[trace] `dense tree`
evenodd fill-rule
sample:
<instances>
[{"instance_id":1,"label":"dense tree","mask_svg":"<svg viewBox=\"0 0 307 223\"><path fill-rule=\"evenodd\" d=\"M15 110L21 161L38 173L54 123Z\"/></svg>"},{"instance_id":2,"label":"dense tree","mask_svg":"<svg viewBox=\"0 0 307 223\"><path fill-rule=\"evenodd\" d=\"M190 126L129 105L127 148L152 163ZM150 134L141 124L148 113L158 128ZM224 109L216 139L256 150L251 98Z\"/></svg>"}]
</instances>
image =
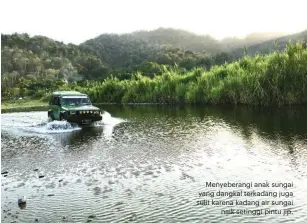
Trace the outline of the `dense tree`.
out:
<instances>
[{"instance_id":1,"label":"dense tree","mask_svg":"<svg viewBox=\"0 0 307 223\"><path fill-rule=\"evenodd\" d=\"M91 52L72 44L66 44L50 39L46 37L38 36L31 37L27 34L13 34L11 35L1 35L1 54L2 60L1 62L2 96L7 96L12 95L8 92L14 87L25 88L31 88L36 89L36 82L43 82L46 80L57 82L55 80L64 79L69 82L80 80L84 78L91 79L106 75L108 71L107 65L104 64L99 57L95 55ZM18 91L14 90L14 94ZM32 87L31 83L35 84ZM26 80L30 83L24 81ZM25 92L21 90L20 92Z\"/></svg>"},{"instance_id":2,"label":"dense tree","mask_svg":"<svg viewBox=\"0 0 307 223\"><path fill-rule=\"evenodd\" d=\"M3 100L10 97L29 96L40 97L50 91L66 84L82 86L86 86L94 80L101 81L111 78L116 78L120 80L127 80L135 78L135 74L139 72L143 75L152 79L156 76L162 75L166 69L175 68L178 76L197 67L207 70L211 69L213 65L222 65L241 58L244 54L244 45L247 54L254 56L257 51L265 53L284 49L290 38L295 42L299 40L307 40L307 31L294 35L278 38L275 43L271 40L280 34L267 35L251 34L244 39L230 38L219 41L209 36L198 35L182 30L160 28L152 31L140 31L122 35L112 34L104 34L78 45L62 43L43 36L35 36L31 37L27 34L1 35L1 91ZM269 39L270 41L262 42Z\"/></svg>"}]
</instances>

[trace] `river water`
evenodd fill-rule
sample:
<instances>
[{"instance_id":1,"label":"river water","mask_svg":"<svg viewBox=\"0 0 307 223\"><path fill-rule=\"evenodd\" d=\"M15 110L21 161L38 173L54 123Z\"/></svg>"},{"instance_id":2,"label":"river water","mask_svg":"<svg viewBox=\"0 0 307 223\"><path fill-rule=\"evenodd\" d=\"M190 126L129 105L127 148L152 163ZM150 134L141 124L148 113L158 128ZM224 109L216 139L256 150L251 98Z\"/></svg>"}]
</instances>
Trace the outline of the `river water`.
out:
<instances>
[{"instance_id":1,"label":"river water","mask_svg":"<svg viewBox=\"0 0 307 223\"><path fill-rule=\"evenodd\" d=\"M1 114L1 196L2 222L167 222L307 222L307 108L255 109L244 107L178 107L142 105L134 106L104 105L103 121L90 128L81 128L59 121L47 123L47 111L19 111ZM217 191L255 192L245 196L223 196ZM18 206L17 199L26 196L26 205ZM268 183L269 187L256 187L255 183ZM219 185L210 183L226 183L229 187L212 187ZM252 183L252 188L245 183ZM246 202L241 204L236 201Z\"/></svg>"}]
</instances>

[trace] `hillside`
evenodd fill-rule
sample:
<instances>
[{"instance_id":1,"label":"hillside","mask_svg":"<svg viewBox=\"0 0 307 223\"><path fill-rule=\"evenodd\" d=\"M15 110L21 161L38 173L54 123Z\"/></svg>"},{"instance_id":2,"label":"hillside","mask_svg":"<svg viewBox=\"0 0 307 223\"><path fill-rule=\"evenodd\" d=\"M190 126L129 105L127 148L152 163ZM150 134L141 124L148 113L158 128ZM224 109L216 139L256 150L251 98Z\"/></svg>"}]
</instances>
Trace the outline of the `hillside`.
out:
<instances>
[{"instance_id":1,"label":"hillside","mask_svg":"<svg viewBox=\"0 0 307 223\"><path fill-rule=\"evenodd\" d=\"M21 94L32 95L44 95L43 90L57 85L59 81L64 80L70 82L84 79L97 78L107 74L108 70L106 64L90 51L83 49L76 45L62 43L43 36L37 36L31 37L27 34L13 34L11 35L1 35L1 89L2 97Z\"/></svg>"},{"instance_id":2,"label":"hillside","mask_svg":"<svg viewBox=\"0 0 307 223\"><path fill-rule=\"evenodd\" d=\"M244 39L230 38L219 41L209 36L198 35L182 30L161 28L151 31L139 31L122 35L112 34L103 34L79 45L67 44L42 36L35 36L31 37L27 34L1 35L1 53L2 59L1 64L2 96L19 95L21 91L26 91L26 95L34 94L39 95L44 94L43 90L57 85L58 81L70 82L84 80L102 80L111 76L116 77L121 80L130 79L133 73L139 72L151 78L162 73L165 67L176 66L183 71L192 69L196 67L202 67L208 70L214 65L221 65L243 56L243 44L259 42L280 34L251 34ZM273 40L249 46L249 54L258 51L269 52ZM283 49L289 38L297 40L306 39L306 32L279 38L279 47ZM236 47L240 48L232 51Z\"/></svg>"},{"instance_id":3,"label":"hillside","mask_svg":"<svg viewBox=\"0 0 307 223\"><path fill-rule=\"evenodd\" d=\"M110 67L114 68L133 67L134 65L149 61L166 64L173 65L174 63L179 64L183 60L182 56L185 51L190 51L200 56L213 56L221 54L224 52L231 52L233 49L265 41L274 37L283 35L280 33L254 33L247 36L243 39L235 38L226 38L221 41L216 40L208 35L198 35L184 30L168 28L160 28L152 31L139 31L127 34L117 35L119 34L103 34L95 38L82 43L81 46L92 51L106 62ZM212 64L216 64L214 60ZM169 54L170 50L173 53Z\"/></svg>"},{"instance_id":4,"label":"hillside","mask_svg":"<svg viewBox=\"0 0 307 223\"><path fill-rule=\"evenodd\" d=\"M265 54L272 52L276 50L284 50L291 39L292 44L301 41L307 41L307 30L304 31L299 33L283 36L282 37L274 38L270 40L249 46L247 51L248 55L253 56L258 53ZM235 57L235 58L239 58L243 56L244 54L244 48L242 47L237 49L236 49L232 52Z\"/></svg>"},{"instance_id":5,"label":"hillside","mask_svg":"<svg viewBox=\"0 0 307 223\"><path fill-rule=\"evenodd\" d=\"M134 32L130 35L134 37L134 38L142 40L146 42L147 44L159 47L164 45L169 46L175 48L179 48L196 52L201 52L206 51L210 53L217 53L222 52L223 46L217 40L213 38L208 35L204 36L205 35L199 35L183 30L179 29L165 28L161 28L151 31L142 31Z\"/></svg>"},{"instance_id":6,"label":"hillside","mask_svg":"<svg viewBox=\"0 0 307 223\"><path fill-rule=\"evenodd\" d=\"M174 65L174 63L179 64L183 58L185 51L190 51L194 54L214 54L222 52L223 48L218 41L208 36L201 36L182 30L160 28L152 31L139 31L127 34L117 35L119 34L103 34L95 38L82 43L81 46L94 52L101 58L107 62L111 68L115 68L132 67L147 61L151 61L165 64Z\"/></svg>"},{"instance_id":7,"label":"hillside","mask_svg":"<svg viewBox=\"0 0 307 223\"><path fill-rule=\"evenodd\" d=\"M220 43L221 44L223 45L224 50L229 51L234 50L238 48L244 48L244 46L249 46L257 44L260 44L264 42L272 39L281 37L286 35L285 33L273 32L263 32L261 33L252 33L248 35L244 38L232 37L228 37L221 40Z\"/></svg>"},{"instance_id":8,"label":"hillside","mask_svg":"<svg viewBox=\"0 0 307 223\"><path fill-rule=\"evenodd\" d=\"M28 75L34 75L38 76L42 75L51 79L55 72L61 77L65 77L68 79L76 74L89 78L98 74L105 73L107 72L107 66L103 61L90 51L73 44L67 44L42 36L37 36L31 37L27 34L19 34L5 35L1 34L1 53L2 57L1 66L1 70L2 74L16 72L21 76ZM52 72L51 70L56 70Z\"/></svg>"}]
</instances>

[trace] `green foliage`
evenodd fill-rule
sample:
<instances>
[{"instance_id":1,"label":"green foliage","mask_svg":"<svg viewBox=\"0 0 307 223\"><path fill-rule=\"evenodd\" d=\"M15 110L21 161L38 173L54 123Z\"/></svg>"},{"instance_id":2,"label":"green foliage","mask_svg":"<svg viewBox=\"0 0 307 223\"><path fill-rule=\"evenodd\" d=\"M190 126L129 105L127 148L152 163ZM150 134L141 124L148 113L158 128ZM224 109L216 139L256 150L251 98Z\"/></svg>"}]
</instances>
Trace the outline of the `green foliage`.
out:
<instances>
[{"instance_id":1,"label":"green foliage","mask_svg":"<svg viewBox=\"0 0 307 223\"><path fill-rule=\"evenodd\" d=\"M200 36L180 30L166 29L160 29L148 32L143 31L130 34L121 35L105 34L78 46L71 44L65 44L40 36L30 37L26 34L1 35L2 55L1 72L1 93L4 100L14 98L29 97L46 101L51 92L57 90L75 90L88 93L94 102L141 103L191 103L275 105L306 103L307 97L306 89L307 73L306 44L288 44L284 51L279 51L285 47L284 42L279 40L275 42L275 51L268 55L258 55L250 57L253 47L249 46L245 48L245 56L236 61L233 53L227 51L219 43L208 36Z\"/></svg>"},{"instance_id":2,"label":"green foliage","mask_svg":"<svg viewBox=\"0 0 307 223\"><path fill-rule=\"evenodd\" d=\"M64 79L69 82L77 80L81 80L85 78L90 79L101 77L107 74L108 69L104 63L97 56L90 52L75 45L71 44L66 45L60 42L52 40L48 38L40 36L30 37L26 34L15 34L11 35L1 35L1 55L2 59L1 64L1 72L2 90L1 88L2 97L8 97L12 94L10 92L12 87L16 87L21 88L21 95L26 93L22 88L26 88L29 92L30 95L37 90L36 86L46 81L52 82L56 82L57 80Z\"/></svg>"},{"instance_id":3,"label":"green foliage","mask_svg":"<svg viewBox=\"0 0 307 223\"><path fill-rule=\"evenodd\" d=\"M189 70L196 66L203 67L210 69L211 65L220 60L218 55L214 57L209 52L220 52L220 47L213 48L218 43L210 37L198 36L184 31L168 29L159 29L152 32L142 32L124 35L112 35L106 34L84 43L80 45L66 44L41 36L30 37L26 34L1 35L1 53L2 59L1 63L2 97L11 97L12 88L19 88L22 95L31 94L38 89L32 86L32 83L44 82L46 80L55 82L62 79L70 83L83 80L103 80L111 76L116 77L120 80L127 80L131 78L132 73L140 72L145 76L152 78L156 75L161 75L165 66L169 67L178 65L178 67ZM187 39L181 40L183 34ZM30 82L25 85L24 81ZM192 46L189 41L193 42Z\"/></svg>"},{"instance_id":4,"label":"green foliage","mask_svg":"<svg viewBox=\"0 0 307 223\"><path fill-rule=\"evenodd\" d=\"M93 101L98 102L139 103L194 103L217 104L246 104L267 106L272 105L298 104L307 102L307 50L302 48L302 44L289 44L285 51L263 56L257 56L253 58L246 56L240 60L232 63L221 66L214 66L211 70L207 71L203 68L196 68L183 74L178 72L178 68L169 68L160 75L150 78L143 76L139 73L135 74L131 80L106 79L101 83L94 83L90 88Z\"/></svg>"},{"instance_id":5,"label":"green foliage","mask_svg":"<svg viewBox=\"0 0 307 223\"><path fill-rule=\"evenodd\" d=\"M140 31L122 35L112 34L104 34L80 44L82 48L87 49L93 52L101 58L112 68L130 68L141 64L148 61L155 62L159 64L163 64L174 65L174 63L179 64L182 59L183 59L192 55L185 55L184 51L189 51L193 54L197 54L201 55L208 54L215 54L223 51L223 46L216 40L209 36L203 36L194 34L183 30L161 28L151 31Z\"/></svg>"}]
</instances>

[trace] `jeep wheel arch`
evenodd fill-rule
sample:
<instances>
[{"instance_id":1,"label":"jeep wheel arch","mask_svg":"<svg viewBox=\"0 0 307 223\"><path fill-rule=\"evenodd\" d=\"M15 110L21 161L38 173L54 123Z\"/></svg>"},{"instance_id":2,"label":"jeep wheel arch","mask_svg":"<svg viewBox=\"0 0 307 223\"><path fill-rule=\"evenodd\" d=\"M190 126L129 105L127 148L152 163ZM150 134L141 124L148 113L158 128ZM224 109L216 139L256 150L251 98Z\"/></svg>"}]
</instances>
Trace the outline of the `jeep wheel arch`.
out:
<instances>
[{"instance_id":1,"label":"jeep wheel arch","mask_svg":"<svg viewBox=\"0 0 307 223\"><path fill-rule=\"evenodd\" d=\"M63 111L65 112L61 112L60 115L60 120L67 120L68 117L66 116L68 116L67 113L68 112Z\"/></svg>"},{"instance_id":2,"label":"jeep wheel arch","mask_svg":"<svg viewBox=\"0 0 307 223\"><path fill-rule=\"evenodd\" d=\"M53 120L54 119L52 114L52 110L50 110L52 109L48 110L48 118L49 118Z\"/></svg>"}]
</instances>

